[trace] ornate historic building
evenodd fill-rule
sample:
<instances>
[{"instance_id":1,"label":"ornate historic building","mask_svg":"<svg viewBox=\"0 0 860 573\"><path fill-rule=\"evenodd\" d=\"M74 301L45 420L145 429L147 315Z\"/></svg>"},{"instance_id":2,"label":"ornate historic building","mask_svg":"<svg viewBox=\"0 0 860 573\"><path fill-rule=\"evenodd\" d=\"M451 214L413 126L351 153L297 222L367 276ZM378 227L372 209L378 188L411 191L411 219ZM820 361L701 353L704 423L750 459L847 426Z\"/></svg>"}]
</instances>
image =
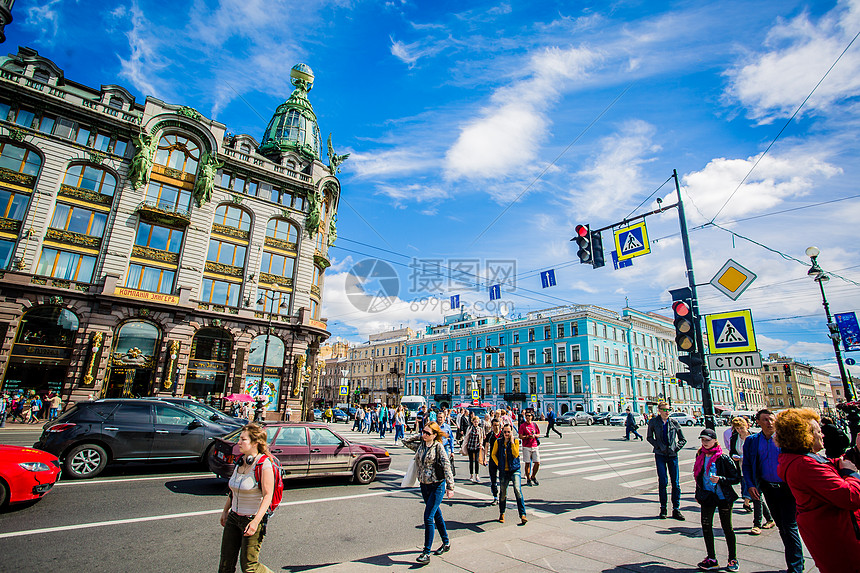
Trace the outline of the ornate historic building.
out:
<instances>
[{"instance_id":1,"label":"ornate historic building","mask_svg":"<svg viewBox=\"0 0 860 573\"><path fill-rule=\"evenodd\" d=\"M0 258L0 377L4 391L59 391L64 398L143 396L165 393L215 399L230 393L257 393L259 386L269 398L269 417L277 417L290 400L294 412L309 405L317 373L318 345L328 337L325 320L319 317L324 273L329 264L328 247L333 243L340 186L336 173L345 156L334 155L329 138L329 165L323 164L321 135L308 96L314 77L309 67L299 63L290 72L295 91L277 108L261 139L229 133L225 126L188 107L169 104L149 96L143 103L120 85L103 85L97 90L66 79L61 68L32 49L0 59Z\"/></svg>"}]
</instances>

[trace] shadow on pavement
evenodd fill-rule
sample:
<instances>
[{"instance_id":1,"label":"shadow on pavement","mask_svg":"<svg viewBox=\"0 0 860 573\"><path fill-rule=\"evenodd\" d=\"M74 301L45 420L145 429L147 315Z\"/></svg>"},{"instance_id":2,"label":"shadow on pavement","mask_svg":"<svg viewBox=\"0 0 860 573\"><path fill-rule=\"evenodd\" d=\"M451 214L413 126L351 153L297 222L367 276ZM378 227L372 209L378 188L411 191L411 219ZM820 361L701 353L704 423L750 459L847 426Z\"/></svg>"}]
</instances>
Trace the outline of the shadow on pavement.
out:
<instances>
[{"instance_id":1,"label":"shadow on pavement","mask_svg":"<svg viewBox=\"0 0 860 573\"><path fill-rule=\"evenodd\" d=\"M532 509L557 514L564 513L570 511L583 509L600 504L602 502L596 501L552 501L533 499L526 499L526 510ZM508 498L508 505L510 506L512 500Z\"/></svg>"},{"instance_id":2,"label":"shadow on pavement","mask_svg":"<svg viewBox=\"0 0 860 573\"><path fill-rule=\"evenodd\" d=\"M697 568L685 567L674 568L658 562L643 562L641 563L626 564L613 567L609 569L604 569L601 573L676 573L690 571L697 571Z\"/></svg>"},{"instance_id":3,"label":"shadow on pavement","mask_svg":"<svg viewBox=\"0 0 860 573\"><path fill-rule=\"evenodd\" d=\"M165 482L165 487L174 493L199 496L224 496L227 490L226 481L220 478L209 478L183 479Z\"/></svg>"}]
</instances>

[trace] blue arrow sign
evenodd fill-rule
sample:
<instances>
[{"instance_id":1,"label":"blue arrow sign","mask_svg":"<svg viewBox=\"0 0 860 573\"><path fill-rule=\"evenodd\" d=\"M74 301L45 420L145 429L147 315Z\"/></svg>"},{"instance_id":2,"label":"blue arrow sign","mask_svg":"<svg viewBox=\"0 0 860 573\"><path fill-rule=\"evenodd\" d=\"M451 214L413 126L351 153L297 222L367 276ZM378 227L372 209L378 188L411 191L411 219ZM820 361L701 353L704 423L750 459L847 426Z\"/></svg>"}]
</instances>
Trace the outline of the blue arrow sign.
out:
<instances>
[{"instance_id":1,"label":"blue arrow sign","mask_svg":"<svg viewBox=\"0 0 860 573\"><path fill-rule=\"evenodd\" d=\"M543 271L540 273L541 277L542 288L547 288L552 286L556 286L556 280L555 276L554 269L551 269L547 271Z\"/></svg>"}]
</instances>

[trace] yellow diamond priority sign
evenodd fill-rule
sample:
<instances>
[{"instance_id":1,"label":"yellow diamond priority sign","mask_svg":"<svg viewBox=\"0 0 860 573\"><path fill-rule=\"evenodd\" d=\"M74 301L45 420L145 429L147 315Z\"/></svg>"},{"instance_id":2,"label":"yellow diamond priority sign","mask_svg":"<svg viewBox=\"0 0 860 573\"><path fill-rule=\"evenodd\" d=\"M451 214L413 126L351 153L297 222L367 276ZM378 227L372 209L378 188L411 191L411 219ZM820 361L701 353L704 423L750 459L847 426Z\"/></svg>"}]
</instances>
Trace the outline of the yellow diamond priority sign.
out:
<instances>
[{"instance_id":1,"label":"yellow diamond priority sign","mask_svg":"<svg viewBox=\"0 0 860 573\"><path fill-rule=\"evenodd\" d=\"M727 296L733 300L737 300L748 286L757 278L757 275L730 258L718 273L711 279L710 284Z\"/></svg>"}]
</instances>

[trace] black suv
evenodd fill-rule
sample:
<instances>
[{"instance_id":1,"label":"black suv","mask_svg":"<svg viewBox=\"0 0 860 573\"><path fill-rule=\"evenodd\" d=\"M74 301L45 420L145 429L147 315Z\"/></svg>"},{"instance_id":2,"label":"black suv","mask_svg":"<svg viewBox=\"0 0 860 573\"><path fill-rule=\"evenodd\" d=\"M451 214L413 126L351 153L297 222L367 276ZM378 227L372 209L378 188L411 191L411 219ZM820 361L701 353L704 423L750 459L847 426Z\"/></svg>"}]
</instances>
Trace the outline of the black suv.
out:
<instances>
[{"instance_id":1,"label":"black suv","mask_svg":"<svg viewBox=\"0 0 860 573\"><path fill-rule=\"evenodd\" d=\"M55 420L44 425L42 435L34 447L59 457L68 476L74 478L91 478L100 474L109 462L196 460L205 462L215 437L223 436L237 428L237 423L228 420L216 421L198 415L183 407L162 401L139 399L107 399L95 401L81 402L74 405Z\"/></svg>"},{"instance_id":2,"label":"black suv","mask_svg":"<svg viewBox=\"0 0 860 573\"><path fill-rule=\"evenodd\" d=\"M203 418L207 418L212 421L219 422L226 424L234 424L237 428L246 425L250 421L244 418L233 417L213 407L190 398L168 396L164 397L143 398L145 399L158 400L171 403L182 407Z\"/></svg>"}]
</instances>

